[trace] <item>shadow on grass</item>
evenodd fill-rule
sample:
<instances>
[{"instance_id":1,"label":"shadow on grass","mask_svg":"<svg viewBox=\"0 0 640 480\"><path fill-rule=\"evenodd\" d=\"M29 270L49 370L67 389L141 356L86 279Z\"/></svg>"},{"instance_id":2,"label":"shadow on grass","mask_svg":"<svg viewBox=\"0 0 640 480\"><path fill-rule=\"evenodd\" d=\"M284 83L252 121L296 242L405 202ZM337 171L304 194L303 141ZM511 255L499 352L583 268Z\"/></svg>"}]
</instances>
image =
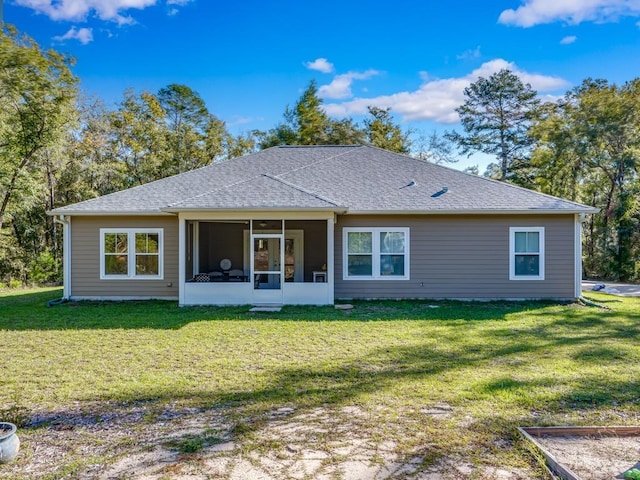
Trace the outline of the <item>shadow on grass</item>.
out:
<instances>
[{"instance_id":1,"label":"shadow on grass","mask_svg":"<svg viewBox=\"0 0 640 480\"><path fill-rule=\"evenodd\" d=\"M377 349L367 355L335 367L290 367L274 372L266 387L234 391L185 391L178 393L162 389L130 392L129 398L96 397L90 400L99 410L88 415L64 409L44 415L50 427L64 429L68 426L108 428L112 425L128 429L131 423L141 425L156 411L166 423L180 418L180 413L166 415L167 410L179 410L181 401L198 406L201 411L219 410L225 419L225 428L218 431L189 432L174 439L165 446L181 453L193 453L231 439L237 443L258 441L277 408L294 406L297 414L322 407L330 416L333 408L358 403L360 396L393 389L398 383L407 382L417 385L431 376L470 374L476 368L482 368L490 361L509 358L522 353L537 353L554 347L553 333L542 330L530 334L546 336L545 342L538 343L523 337L519 343L498 348L474 348L445 352L419 345ZM492 413L466 415L470 419L461 435L473 439L474 444L470 453L479 455L492 449L510 449L514 446L525 451L516 427L524 425L547 425L550 418L563 419L577 411L639 409L640 386L636 380L614 382L601 375L592 374L560 379L550 376L528 381L511 377L497 369L487 381L476 381L472 375L468 380L479 383L459 401L449 401L456 408L465 409L470 403L481 402L493 404ZM411 428L453 428L447 424L430 423L433 419L412 417L412 411L429 403L429 396L422 394L413 401L397 422L407 418L407 425L402 425L402 440L421 437ZM451 448L443 438L423 443L411 454L434 460L447 455ZM594 338L580 337L559 340L560 344L580 345L598 340L595 334ZM389 417L382 414L377 421L381 430L392 428L391 438L400 434L387 424ZM513 403L521 401L532 415L514 414ZM127 412L142 405L145 413L126 422ZM185 417L196 416L198 410L186 409ZM48 426L41 424L26 424L27 430ZM112 416L113 406L125 413ZM607 351L596 352L606 362ZM490 346L491 334L484 338ZM532 413L545 412L541 418ZM583 350L593 348L586 344ZM344 433L334 432L343 438Z\"/></svg>"},{"instance_id":2,"label":"shadow on grass","mask_svg":"<svg viewBox=\"0 0 640 480\"><path fill-rule=\"evenodd\" d=\"M4 312L0 320L0 329L15 330L150 329L178 329L192 322L227 320L243 321L264 320L287 321L349 321L358 322L402 320L467 321L505 320L509 314L538 311L558 304L551 302L468 302L446 301L354 301L354 310L344 312L335 309L331 306L285 306L279 313L249 313L249 306L226 307L190 307L180 308L175 301L70 302L50 307L46 307L47 301L59 298L62 293L61 289L0 295L0 311Z\"/></svg>"},{"instance_id":3,"label":"shadow on grass","mask_svg":"<svg viewBox=\"0 0 640 480\"><path fill-rule=\"evenodd\" d=\"M495 403L495 418L510 418L509 410L515 405L552 415L578 410L615 409L640 410L640 383L635 378L627 381L612 380L596 370L556 375L551 371L545 376L528 380L517 378L517 366L510 375L494 364L508 362L524 354L529 358L545 354L552 349L570 346L578 351L571 357L578 363L620 364L620 355L607 348L594 346L603 339L629 339L624 332L608 331L571 337L557 337L552 322L548 328L539 328L525 334L521 331L517 343L498 346L492 344L493 332L489 330L475 343L444 351L423 345L385 347L373 350L366 355L334 366L287 367L270 373L265 387L236 390L232 387L225 389L209 388L205 385L177 390L162 386L128 390L126 395L95 396L85 399L89 404L124 405L146 404L153 408L165 409L182 402L206 409L222 409L249 416L252 420L242 424L242 433L257 431L273 410L283 406L295 405L297 409L349 405L364 395L393 390L396 385L404 383L419 386L420 382L439 377L465 375L470 379L465 394L454 393L446 400L453 403L475 401ZM59 411L54 416L62 423L77 417L77 412ZM416 402L428 402L429 392L416 392ZM476 370L486 370L490 365L494 369L480 378L473 375ZM501 411L501 402L510 405ZM533 418L523 423L537 424ZM107 414L95 418L108 418Z\"/></svg>"},{"instance_id":4,"label":"shadow on grass","mask_svg":"<svg viewBox=\"0 0 640 480\"><path fill-rule=\"evenodd\" d=\"M286 307L278 314L249 314L246 307L200 307L178 308L175 302L72 302L47 309L46 301L60 296L60 289L41 292L14 293L0 298L0 330L178 329L192 322L233 320L238 321L362 322L402 320L432 321L439 326L453 326L442 337L442 341L451 342L445 351L425 346L393 346L371 351L366 357L330 368L315 367L287 368L271 373L267 387L240 391L211 391L203 387L176 391L162 387L128 391L126 395L90 398L86 400L101 402L144 402L159 403L183 400L210 406L226 405L248 407L293 403L306 406L344 403L364 394L377 392L391 387L397 382L423 379L436 375L457 375L490 362L510 361L521 355L545 354L555 348L572 347L572 360L586 364L620 363L624 355L613 348L597 345L604 340L628 341L640 335L639 316L635 313L621 315L613 311L565 306L559 314L557 304L545 302L491 302L483 303L418 301L354 302L355 309L347 314L329 307ZM630 382L617 386L606 379L588 375L580 375L581 380L571 387L572 392L556 399L557 409L569 405L611 405L622 402L636 405L640 393L638 383ZM489 396L492 392L541 388L550 390L548 383L527 384L518 379L495 375L485 381L484 392ZM486 329L473 342L466 338L465 322L493 321L492 328ZM525 321L509 322L513 314L526 314ZM482 389L475 392L482 396Z\"/></svg>"}]
</instances>

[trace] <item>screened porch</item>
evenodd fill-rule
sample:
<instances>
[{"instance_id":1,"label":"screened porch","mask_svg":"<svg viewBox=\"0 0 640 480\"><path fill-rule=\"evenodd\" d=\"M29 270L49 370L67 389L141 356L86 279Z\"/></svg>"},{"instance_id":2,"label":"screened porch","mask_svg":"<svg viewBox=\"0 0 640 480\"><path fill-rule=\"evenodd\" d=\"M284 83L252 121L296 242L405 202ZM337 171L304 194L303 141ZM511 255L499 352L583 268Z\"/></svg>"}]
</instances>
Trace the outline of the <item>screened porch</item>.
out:
<instances>
[{"instance_id":1,"label":"screened porch","mask_svg":"<svg viewBox=\"0 0 640 480\"><path fill-rule=\"evenodd\" d=\"M214 219L184 219L184 260L182 266L184 273L182 304L187 305L205 304L224 305L252 304L256 305L305 304L333 304L333 280L330 274L332 257L329 247L333 229L333 219L312 220L279 218L253 219Z\"/></svg>"}]
</instances>

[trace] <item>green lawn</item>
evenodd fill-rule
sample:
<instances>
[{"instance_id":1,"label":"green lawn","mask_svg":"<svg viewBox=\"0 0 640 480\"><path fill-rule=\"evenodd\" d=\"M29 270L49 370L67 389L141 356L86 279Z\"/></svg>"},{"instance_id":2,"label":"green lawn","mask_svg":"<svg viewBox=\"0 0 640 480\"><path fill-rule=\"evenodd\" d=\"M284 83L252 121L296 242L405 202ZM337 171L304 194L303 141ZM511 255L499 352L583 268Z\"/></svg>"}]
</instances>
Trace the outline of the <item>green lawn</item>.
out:
<instances>
[{"instance_id":1,"label":"green lawn","mask_svg":"<svg viewBox=\"0 0 640 480\"><path fill-rule=\"evenodd\" d=\"M477 462L490 462L534 468L535 462L519 440L514 427L521 425L575 424L637 424L640 411L640 300L593 294L592 299L610 309L546 303L358 302L349 314L327 307L285 307L281 313L249 314L246 308L178 308L174 302L72 303L46 308L46 301L61 296L60 289L0 291L0 339L5 354L0 364L0 418L24 423L25 439L47 426L29 427L29 418L37 413L100 405L126 405L144 402L152 408L222 408L236 421L235 434L249 438L266 412L289 405L301 412L318 407L333 408L354 405L373 414L365 427L370 433L390 438L411 452L428 443L430 460L454 452ZM439 404L450 405L452 414L442 418L425 416L424 410Z\"/></svg>"}]
</instances>

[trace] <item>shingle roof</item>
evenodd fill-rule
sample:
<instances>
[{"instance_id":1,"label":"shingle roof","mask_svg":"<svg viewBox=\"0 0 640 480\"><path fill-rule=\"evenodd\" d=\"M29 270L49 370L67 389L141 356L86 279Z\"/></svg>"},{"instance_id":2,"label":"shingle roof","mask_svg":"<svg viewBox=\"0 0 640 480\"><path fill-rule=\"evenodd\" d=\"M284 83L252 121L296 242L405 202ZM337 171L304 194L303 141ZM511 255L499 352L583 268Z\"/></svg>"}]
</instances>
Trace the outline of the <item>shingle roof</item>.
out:
<instances>
[{"instance_id":1,"label":"shingle roof","mask_svg":"<svg viewBox=\"0 0 640 480\"><path fill-rule=\"evenodd\" d=\"M593 208L504 183L473 175L369 146L297 146L293 147L275 147L126 190L53 210L52 214L156 214L165 211L212 209L263 210L314 209L369 213L429 213L520 212L571 213L594 212Z\"/></svg>"}]
</instances>

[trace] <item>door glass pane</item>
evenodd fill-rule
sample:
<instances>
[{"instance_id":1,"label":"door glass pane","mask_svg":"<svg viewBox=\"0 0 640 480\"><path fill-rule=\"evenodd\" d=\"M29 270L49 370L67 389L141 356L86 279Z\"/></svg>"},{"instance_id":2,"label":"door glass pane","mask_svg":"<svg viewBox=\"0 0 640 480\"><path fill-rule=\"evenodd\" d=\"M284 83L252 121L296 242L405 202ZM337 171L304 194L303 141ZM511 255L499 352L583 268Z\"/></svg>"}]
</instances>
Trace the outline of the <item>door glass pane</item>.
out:
<instances>
[{"instance_id":1,"label":"door glass pane","mask_svg":"<svg viewBox=\"0 0 640 480\"><path fill-rule=\"evenodd\" d=\"M280 238L254 238L254 271L280 271Z\"/></svg>"},{"instance_id":2,"label":"door glass pane","mask_svg":"<svg viewBox=\"0 0 640 480\"><path fill-rule=\"evenodd\" d=\"M254 290L279 290L281 287L281 274L273 274L259 273L254 275Z\"/></svg>"}]
</instances>

